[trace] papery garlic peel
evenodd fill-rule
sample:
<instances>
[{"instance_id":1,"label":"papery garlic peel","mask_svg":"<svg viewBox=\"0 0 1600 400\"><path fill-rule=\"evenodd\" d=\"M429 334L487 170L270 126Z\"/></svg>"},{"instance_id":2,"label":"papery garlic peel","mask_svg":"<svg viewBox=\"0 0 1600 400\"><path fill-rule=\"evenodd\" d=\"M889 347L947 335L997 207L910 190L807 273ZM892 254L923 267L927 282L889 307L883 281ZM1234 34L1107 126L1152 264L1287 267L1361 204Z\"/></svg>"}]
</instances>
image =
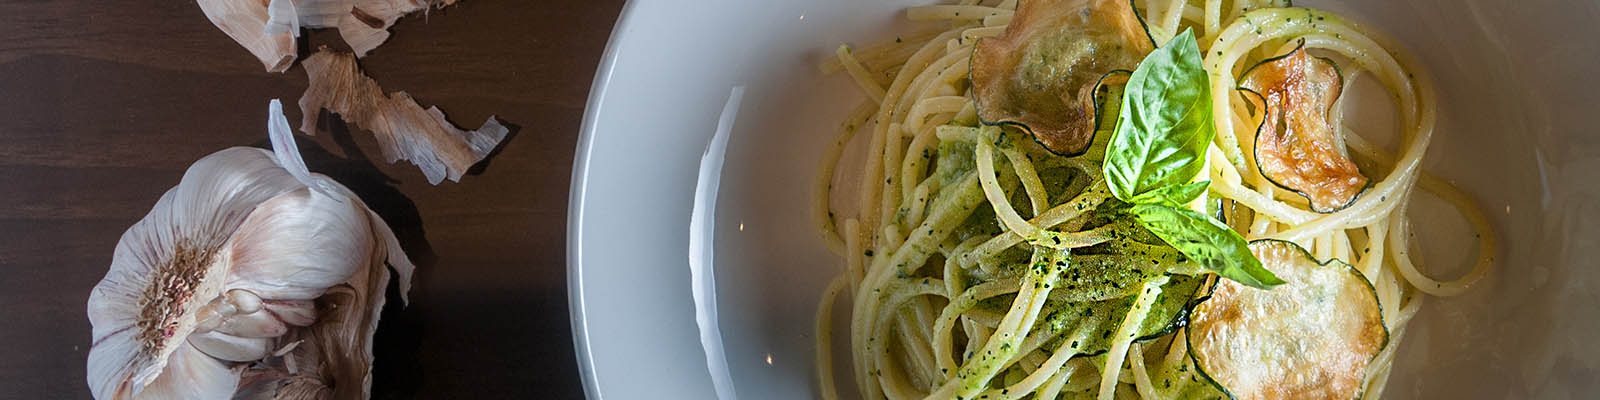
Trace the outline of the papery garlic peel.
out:
<instances>
[{"instance_id":1,"label":"papery garlic peel","mask_svg":"<svg viewBox=\"0 0 1600 400\"><path fill-rule=\"evenodd\" d=\"M433 7L442 7L453 4L459 0L196 0L199 6L211 22L258 58L269 72L283 72L291 66L296 56L296 41L300 28L337 28L344 40L358 56L363 56L383 43L389 36L388 28L403 15Z\"/></svg>"},{"instance_id":2,"label":"papery garlic peel","mask_svg":"<svg viewBox=\"0 0 1600 400\"><path fill-rule=\"evenodd\" d=\"M303 117L301 131L309 135L315 135L319 112L324 109L338 114L340 118L372 132L389 163L407 159L420 169L430 184L437 184L446 178L456 182L475 164L488 156L508 135L509 129L494 116L490 116L477 130L468 131L455 127L436 106L425 109L404 91L385 94L377 82L362 73L353 55L322 48L302 63L308 77L308 87L299 101Z\"/></svg>"},{"instance_id":3,"label":"papery garlic peel","mask_svg":"<svg viewBox=\"0 0 1600 400\"><path fill-rule=\"evenodd\" d=\"M146 216L123 234L117 245L109 271L91 293L87 308L94 335L88 362L88 383L96 399L170 398L233 399L244 375L254 398L366 397L370 390L371 342L389 276L385 261L399 274L400 293L405 296L414 268L387 225L353 193L330 178L308 172L293 143L292 132L277 100L272 100L268 130L276 151L239 147L214 152L191 165L178 185L165 193Z\"/></svg>"}]
</instances>

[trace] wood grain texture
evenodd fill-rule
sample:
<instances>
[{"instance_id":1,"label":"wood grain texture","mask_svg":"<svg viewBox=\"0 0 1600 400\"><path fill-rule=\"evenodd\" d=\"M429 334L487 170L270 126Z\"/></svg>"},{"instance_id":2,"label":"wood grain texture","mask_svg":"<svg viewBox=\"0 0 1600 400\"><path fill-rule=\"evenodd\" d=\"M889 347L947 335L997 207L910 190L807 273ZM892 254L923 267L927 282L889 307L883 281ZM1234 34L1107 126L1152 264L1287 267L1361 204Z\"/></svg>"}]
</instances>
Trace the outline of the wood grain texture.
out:
<instances>
[{"instance_id":1,"label":"wood grain texture","mask_svg":"<svg viewBox=\"0 0 1600 400\"><path fill-rule=\"evenodd\" d=\"M425 106L438 105L459 126L473 126L493 114L515 127L504 145L459 182L430 186L414 165L384 163L373 137L324 114L317 137L298 136L311 170L333 176L356 192L395 228L407 252L419 266L409 308L390 301L377 335L374 398L581 398L572 344L565 281L565 219L573 151L589 86L622 1L540 2L469 0L449 8L405 17L395 26L391 40L361 61L363 69L388 91L406 90ZM210 24L193 2L0 1L0 307L8 321L0 330L0 399L88 399L84 375L90 327L84 312L89 290L104 276L117 240L199 157L232 146L266 147L266 101L277 97L292 106L304 89L306 77L298 65L283 74L270 74L246 51ZM302 59L316 45L343 47L335 31L317 31L301 40ZM290 105L289 120L297 120L299 111Z\"/></svg>"}]
</instances>

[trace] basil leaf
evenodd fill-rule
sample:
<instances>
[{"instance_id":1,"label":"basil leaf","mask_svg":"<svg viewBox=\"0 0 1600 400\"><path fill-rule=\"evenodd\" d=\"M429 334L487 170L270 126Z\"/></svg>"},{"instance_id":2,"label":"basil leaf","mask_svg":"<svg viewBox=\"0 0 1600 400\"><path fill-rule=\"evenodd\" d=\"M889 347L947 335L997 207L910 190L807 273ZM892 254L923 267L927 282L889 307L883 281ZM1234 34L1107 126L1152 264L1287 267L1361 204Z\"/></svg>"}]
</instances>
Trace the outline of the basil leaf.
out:
<instances>
[{"instance_id":1,"label":"basil leaf","mask_svg":"<svg viewBox=\"0 0 1600 400\"><path fill-rule=\"evenodd\" d=\"M1160 204L1175 207L1182 207L1186 204L1195 200L1208 188L1210 181L1202 181L1186 184L1165 186L1136 195L1130 202L1134 204Z\"/></svg>"},{"instance_id":2,"label":"basil leaf","mask_svg":"<svg viewBox=\"0 0 1600 400\"><path fill-rule=\"evenodd\" d=\"M1189 258L1221 276L1255 288L1268 289L1284 282L1263 266L1250 250L1244 238L1220 222L1189 209L1156 204L1139 204L1129 210L1146 228Z\"/></svg>"},{"instance_id":3,"label":"basil leaf","mask_svg":"<svg viewBox=\"0 0 1600 400\"><path fill-rule=\"evenodd\" d=\"M1132 75L1125 87L1116 125L1106 156L1103 171L1113 195L1123 201L1131 201L1135 196L1154 189L1187 182L1202 170L1206 150L1215 134L1208 78L1192 30L1187 30L1146 57Z\"/></svg>"}]
</instances>

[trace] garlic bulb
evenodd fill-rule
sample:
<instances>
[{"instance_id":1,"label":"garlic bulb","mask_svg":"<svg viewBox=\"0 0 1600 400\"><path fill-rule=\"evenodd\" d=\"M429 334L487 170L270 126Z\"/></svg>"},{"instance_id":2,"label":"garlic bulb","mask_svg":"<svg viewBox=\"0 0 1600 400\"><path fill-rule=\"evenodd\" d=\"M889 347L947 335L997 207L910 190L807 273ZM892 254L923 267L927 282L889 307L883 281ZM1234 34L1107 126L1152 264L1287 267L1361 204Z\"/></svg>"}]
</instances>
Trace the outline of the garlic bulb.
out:
<instances>
[{"instance_id":1,"label":"garlic bulb","mask_svg":"<svg viewBox=\"0 0 1600 400\"><path fill-rule=\"evenodd\" d=\"M279 101L271 101L268 131L275 151L241 147L219 151L194 162L177 186L165 193L147 215L124 233L117 245L109 271L89 296L88 315L94 331L88 362L88 382L96 399L181 398L206 399L248 398L255 399L366 398L370 388L371 342L390 275L385 262L395 267L403 297L414 269L387 225L352 192L326 176L309 173L300 157Z\"/></svg>"}]
</instances>

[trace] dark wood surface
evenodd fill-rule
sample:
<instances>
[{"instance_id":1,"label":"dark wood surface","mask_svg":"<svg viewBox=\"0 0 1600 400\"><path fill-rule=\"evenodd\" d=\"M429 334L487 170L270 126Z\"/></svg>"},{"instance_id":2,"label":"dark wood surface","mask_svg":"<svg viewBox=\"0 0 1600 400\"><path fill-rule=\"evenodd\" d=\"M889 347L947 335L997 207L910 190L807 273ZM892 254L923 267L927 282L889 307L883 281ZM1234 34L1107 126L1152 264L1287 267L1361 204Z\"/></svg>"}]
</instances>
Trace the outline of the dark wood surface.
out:
<instances>
[{"instance_id":1,"label":"dark wood surface","mask_svg":"<svg viewBox=\"0 0 1600 400\"><path fill-rule=\"evenodd\" d=\"M377 335L374 398L578 398L582 396L571 338L565 274L565 222L573 150L591 80L622 1L542 2L467 0L457 6L402 18L389 41L361 61L366 72L388 91L406 90L425 106L438 105L459 126L474 128L491 114L518 128L493 156L460 182L430 186L412 164L385 164L371 135L323 116L331 131L298 138L311 170L331 175L355 191L394 227L418 268L410 307L400 308L392 295ZM0 317L0 399L89 398L84 371L91 329L84 312L89 290L104 276L117 240L199 157L232 146L266 147L266 102L283 98L290 122L300 120L295 104L307 81L299 65L283 74L267 73L250 54L209 23L193 1L110 2L93 0L28 1L0 0ZM301 41L301 53L319 44L344 47L334 31L317 31Z\"/></svg>"}]
</instances>

